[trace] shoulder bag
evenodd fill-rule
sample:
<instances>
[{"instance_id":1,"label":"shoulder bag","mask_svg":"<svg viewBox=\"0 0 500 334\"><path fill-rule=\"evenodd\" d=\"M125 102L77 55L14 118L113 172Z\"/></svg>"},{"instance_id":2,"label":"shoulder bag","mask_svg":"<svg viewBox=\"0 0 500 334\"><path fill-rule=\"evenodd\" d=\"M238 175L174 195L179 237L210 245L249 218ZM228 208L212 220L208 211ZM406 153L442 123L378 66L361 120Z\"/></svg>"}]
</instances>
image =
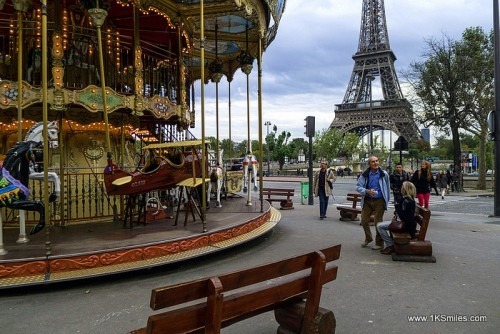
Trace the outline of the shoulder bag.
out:
<instances>
[{"instance_id":1,"label":"shoulder bag","mask_svg":"<svg viewBox=\"0 0 500 334\"><path fill-rule=\"evenodd\" d=\"M394 214L393 218L392 218L391 222L388 227L389 231L394 232L403 232L404 225L404 221L400 220L397 214Z\"/></svg>"}]
</instances>

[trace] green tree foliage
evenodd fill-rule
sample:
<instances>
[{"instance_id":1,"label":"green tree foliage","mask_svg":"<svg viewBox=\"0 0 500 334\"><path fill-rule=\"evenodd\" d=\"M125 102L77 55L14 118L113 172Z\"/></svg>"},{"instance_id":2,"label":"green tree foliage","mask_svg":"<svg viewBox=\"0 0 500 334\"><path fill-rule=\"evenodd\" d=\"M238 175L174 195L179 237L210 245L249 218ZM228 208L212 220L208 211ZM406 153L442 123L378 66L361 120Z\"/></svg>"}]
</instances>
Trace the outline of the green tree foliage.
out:
<instances>
[{"instance_id":1,"label":"green tree foliage","mask_svg":"<svg viewBox=\"0 0 500 334\"><path fill-rule=\"evenodd\" d=\"M302 151L305 155L307 157L308 157L309 145L308 141L307 141L303 138L293 138L292 142L294 146L294 150L291 157L289 157L297 161L300 151Z\"/></svg>"},{"instance_id":2,"label":"green tree foliage","mask_svg":"<svg viewBox=\"0 0 500 334\"><path fill-rule=\"evenodd\" d=\"M295 144L290 140L291 132L283 131L279 134L278 134L276 125L274 125L273 130L266 138L266 142L269 147L271 159L273 161L277 161L279 164L279 169L282 170L286 157L290 158L295 150Z\"/></svg>"},{"instance_id":3,"label":"green tree foliage","mask_svg":"<svg viewBox=\"0 0 500 334\"><path fill-rule=\"evenodd\" d=\"M223 157L226 158L230 158L237 157L234 155L235 149L235 143L231 140L227 139L223 139L220 145L220 149L223 149Z\"/></svg>"},{"instance_id":4,"label":"green tree foliage","mask_svg":"<svg viewBox=\"0 0 500 334\"><path fill-rule=\"evenodd\" d=\"M467 124L463 129L471 134L478 139L478 147L479 175L477 188L482 189L486 189L486 172L487 168L486 157L486 146L488 133L487 118L488 112L494 109L494 35L492 30L488 36L480 27L466 29L462 36L462 40L457 45L457 53L463 64L463 71L465 75L460 92L467 112Z\"/></svg>"},{"instance_id":5,"label":"green tree foliage","mask_svg":"<svg viewBox=\"0 0 500 334\"><path fill-rule=\"evenodd\" d=\"M418 99L414 105L418 110L417 119L427 127L432 125L438 127L448 136L451 132L453 143L453 157L455 164L460 164L461 156L461 149L459 137L459 129L463 127L466 123L466 111L459 93L463 75L461 69L461 62L456 55L456 42L445 35L441 41L434 39L426 40L427 46L427 50L424 56L426 60L422 62L415 62L410 65L410 75L408 76Z\"/></svg>"},{"instance_id":6,"label":"green tree foliage","mask_svg":"<svg viewBox=\"0 0 500 334\"><path fill-rule=\"evenodd\" d=\"M492 109L493 59L492 36L485 35L481 28L470 28L465 30L460 41L455 41L443 35L442 40L430 39L426 41L427 47L423 62L415 62L411 64L409 73L406 75L416 94L417 99L414 103L414 107L418 110L417 119L427 127L432 125L438 127L447 135L451 134L453 145L453 156L454 164L461 165L461 153L460 130L469 131L480 137L483 144L480 144L480 160L485 161L484 148L487 133L486 120L487 112Z\"/></svg>"},{"instance_id":7,"label":"green tree foliage","mask_svg":"<svg viewBox=\"0 0 500 334\"><path fill-rule=\"evenodd\" d=\"M313 146L316 155L316 159L324 159L331 162L335 158L342 157L346 158L347 163L352 158L352 154L357 152L360 139L355 133L343 133L337 129L323 129L315 135Z\"/></svg>"}]
</instances>

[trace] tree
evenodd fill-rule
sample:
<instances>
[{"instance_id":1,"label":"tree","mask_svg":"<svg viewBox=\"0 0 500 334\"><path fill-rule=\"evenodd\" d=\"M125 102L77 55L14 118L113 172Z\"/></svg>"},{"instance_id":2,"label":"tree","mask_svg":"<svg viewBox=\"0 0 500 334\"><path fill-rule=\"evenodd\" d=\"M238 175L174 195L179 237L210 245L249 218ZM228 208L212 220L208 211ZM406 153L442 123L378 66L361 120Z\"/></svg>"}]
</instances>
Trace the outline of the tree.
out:
<instances>
[{"instance_id":1,"label":"tree","mask_svg":"<svg viewBox=\"0 0 500 334\"><path fill-rule=\"evenodd\" d=\"M488 134L487 115L494 107L494 35L492 30L489 35L485 34L481 27L466 29L462 36L462 40L457 45L457 55L461 62L464 75L460 91L467 114L466 124L463 129L471 134L478 139L478 157L479 173L477 189L486 189L486 173L487 169L486 156L486 147Z\"/></svg>"},{"instance_id":2,"label":"tree","mask_svg":"<svg viewBox=\"0 0 500 334\"><path fill-rule=\"evenodd\" d=\"M235 157L234 153L235 149L235 143L231 140L227 139L223 139L219 147L219 148L224 150L223 153L223 157L226 158L230 158Z\"/></svg>"},{"instance_id":3,"label":"tree","mask_svg":"<svg viewBox=\"0 0 500 334\"><path fill-rule=\"evenodd\" d=\"M406 75L418 99L414 105L418 110L417 119L427 127L433 125L439 128L447 135L451 133L453 144L453 155L454 165L461 165L460 129L465 128L469 123L469 107L464 100L464 87L469 75L464 70L464 51L462 46L448 37L444 35L441 41L433 39L426 40L427 50L424 56L426 60L422 62L413 62L410 66L410 72Z\"/></svg>"},{"instance_id":4,"label":"tree","mask_svg":"<svg viewBox=\"0 0 500 334\"><path fill-rule=\"evenodd\" d=\"M266 141L269 148L272 161L278 161L279 165L279 169L282 170L286 157L291 157L294 151L295 147L294 143L290 141L291 133L289 132L283 131L277 136L277 127L275 124L273 127L273 131L266 137Z\"/></svg>"},{"instance_id":5,"label":"tree","mask_svg":"<svg viewBox=\"0 0 500 334\"><path fill-rule=\"evenodd\" d=\"M323 129L315 134L313 145L314 150L318 159L323 159L329 161L331 161L339 155L342 147L343 133L337 129Z\"/></svg>"},{"instance_id":6,"label":"tree","mask_svg":"<svg viewBox=\"0 0 500 334\"><path fill-rule=\"evenodd\" d=\"M304 153L306 157L308 156L309 146L308 141L307 141L303 138L293 138L292 142L294 146L294 150L292 154L291 158L298 160L298 157L301 150Z\"/></svg>"}]
</instances>

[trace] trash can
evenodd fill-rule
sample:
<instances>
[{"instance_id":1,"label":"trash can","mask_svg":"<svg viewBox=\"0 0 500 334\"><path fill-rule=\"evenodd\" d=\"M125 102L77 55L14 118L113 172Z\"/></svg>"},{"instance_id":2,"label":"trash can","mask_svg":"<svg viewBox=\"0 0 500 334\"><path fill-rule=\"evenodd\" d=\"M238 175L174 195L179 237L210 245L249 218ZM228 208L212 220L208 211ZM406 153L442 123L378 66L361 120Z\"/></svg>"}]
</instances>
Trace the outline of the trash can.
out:
<instances>
[{"instance_id":1,"label":"trash can","mask_svg":"<svg viewBox=\"0 0 500 334\"><path fill-rule=\"evenodd\" d=\"M309 182L305 181L304 181L302 182L301 183L301 204L304 205L304 200L308 198L309 194Z\"/></svg>"}]
</instances>

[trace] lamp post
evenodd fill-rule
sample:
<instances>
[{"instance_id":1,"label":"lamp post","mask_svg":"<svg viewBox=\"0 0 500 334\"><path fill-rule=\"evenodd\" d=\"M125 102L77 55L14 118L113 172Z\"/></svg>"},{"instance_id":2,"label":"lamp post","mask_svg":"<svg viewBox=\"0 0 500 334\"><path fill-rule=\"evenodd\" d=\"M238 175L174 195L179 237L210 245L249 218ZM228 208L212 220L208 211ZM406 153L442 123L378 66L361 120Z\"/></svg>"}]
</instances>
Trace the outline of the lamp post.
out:
<instances>
[{"instance_id":1,"label":"lamp post","mask_svg":"<svg viewBox=\"0 0 500 334\"><path fill-rule=\"evenodd\" d=\"M270 121L266 121L264 124L266 127L267 125L267 135L266 139L267 143L267 167L268 171L267 172L267 176L270 176L270 159L269 142L269 127L271 124L271 122Z\"/></svg>"},{"instance_id":2,"label":"lamp post","mask_svg":"<svg viewBox=\"0 0 500 334\"><path fill-rule=\"evenodd\" d=\"M494 71L495 75L494 84L495 95L494 118L495 164L495 174L497 178L500 172L500 29L499 6L499 0L493 0L494 49ZM500 182L495 182L494 185L495 190L494 207L494 217L500 217Z\"/></svg>"},{"instance_id":3,"label":"lamp post","mask_svg":"<svg viewBox=\"0 0 500 334\"><path fill-rule=\"evenodd\" d=\"M370 138L369 136L370 142L370 155L373 155L374 148L373 143L373 115L372 94L372 82L375 78L372 73L368 72L366 76L366 79L369 85L368 89L369 97L370 124L369 126Z\"/></svg>"}]
</instances>

